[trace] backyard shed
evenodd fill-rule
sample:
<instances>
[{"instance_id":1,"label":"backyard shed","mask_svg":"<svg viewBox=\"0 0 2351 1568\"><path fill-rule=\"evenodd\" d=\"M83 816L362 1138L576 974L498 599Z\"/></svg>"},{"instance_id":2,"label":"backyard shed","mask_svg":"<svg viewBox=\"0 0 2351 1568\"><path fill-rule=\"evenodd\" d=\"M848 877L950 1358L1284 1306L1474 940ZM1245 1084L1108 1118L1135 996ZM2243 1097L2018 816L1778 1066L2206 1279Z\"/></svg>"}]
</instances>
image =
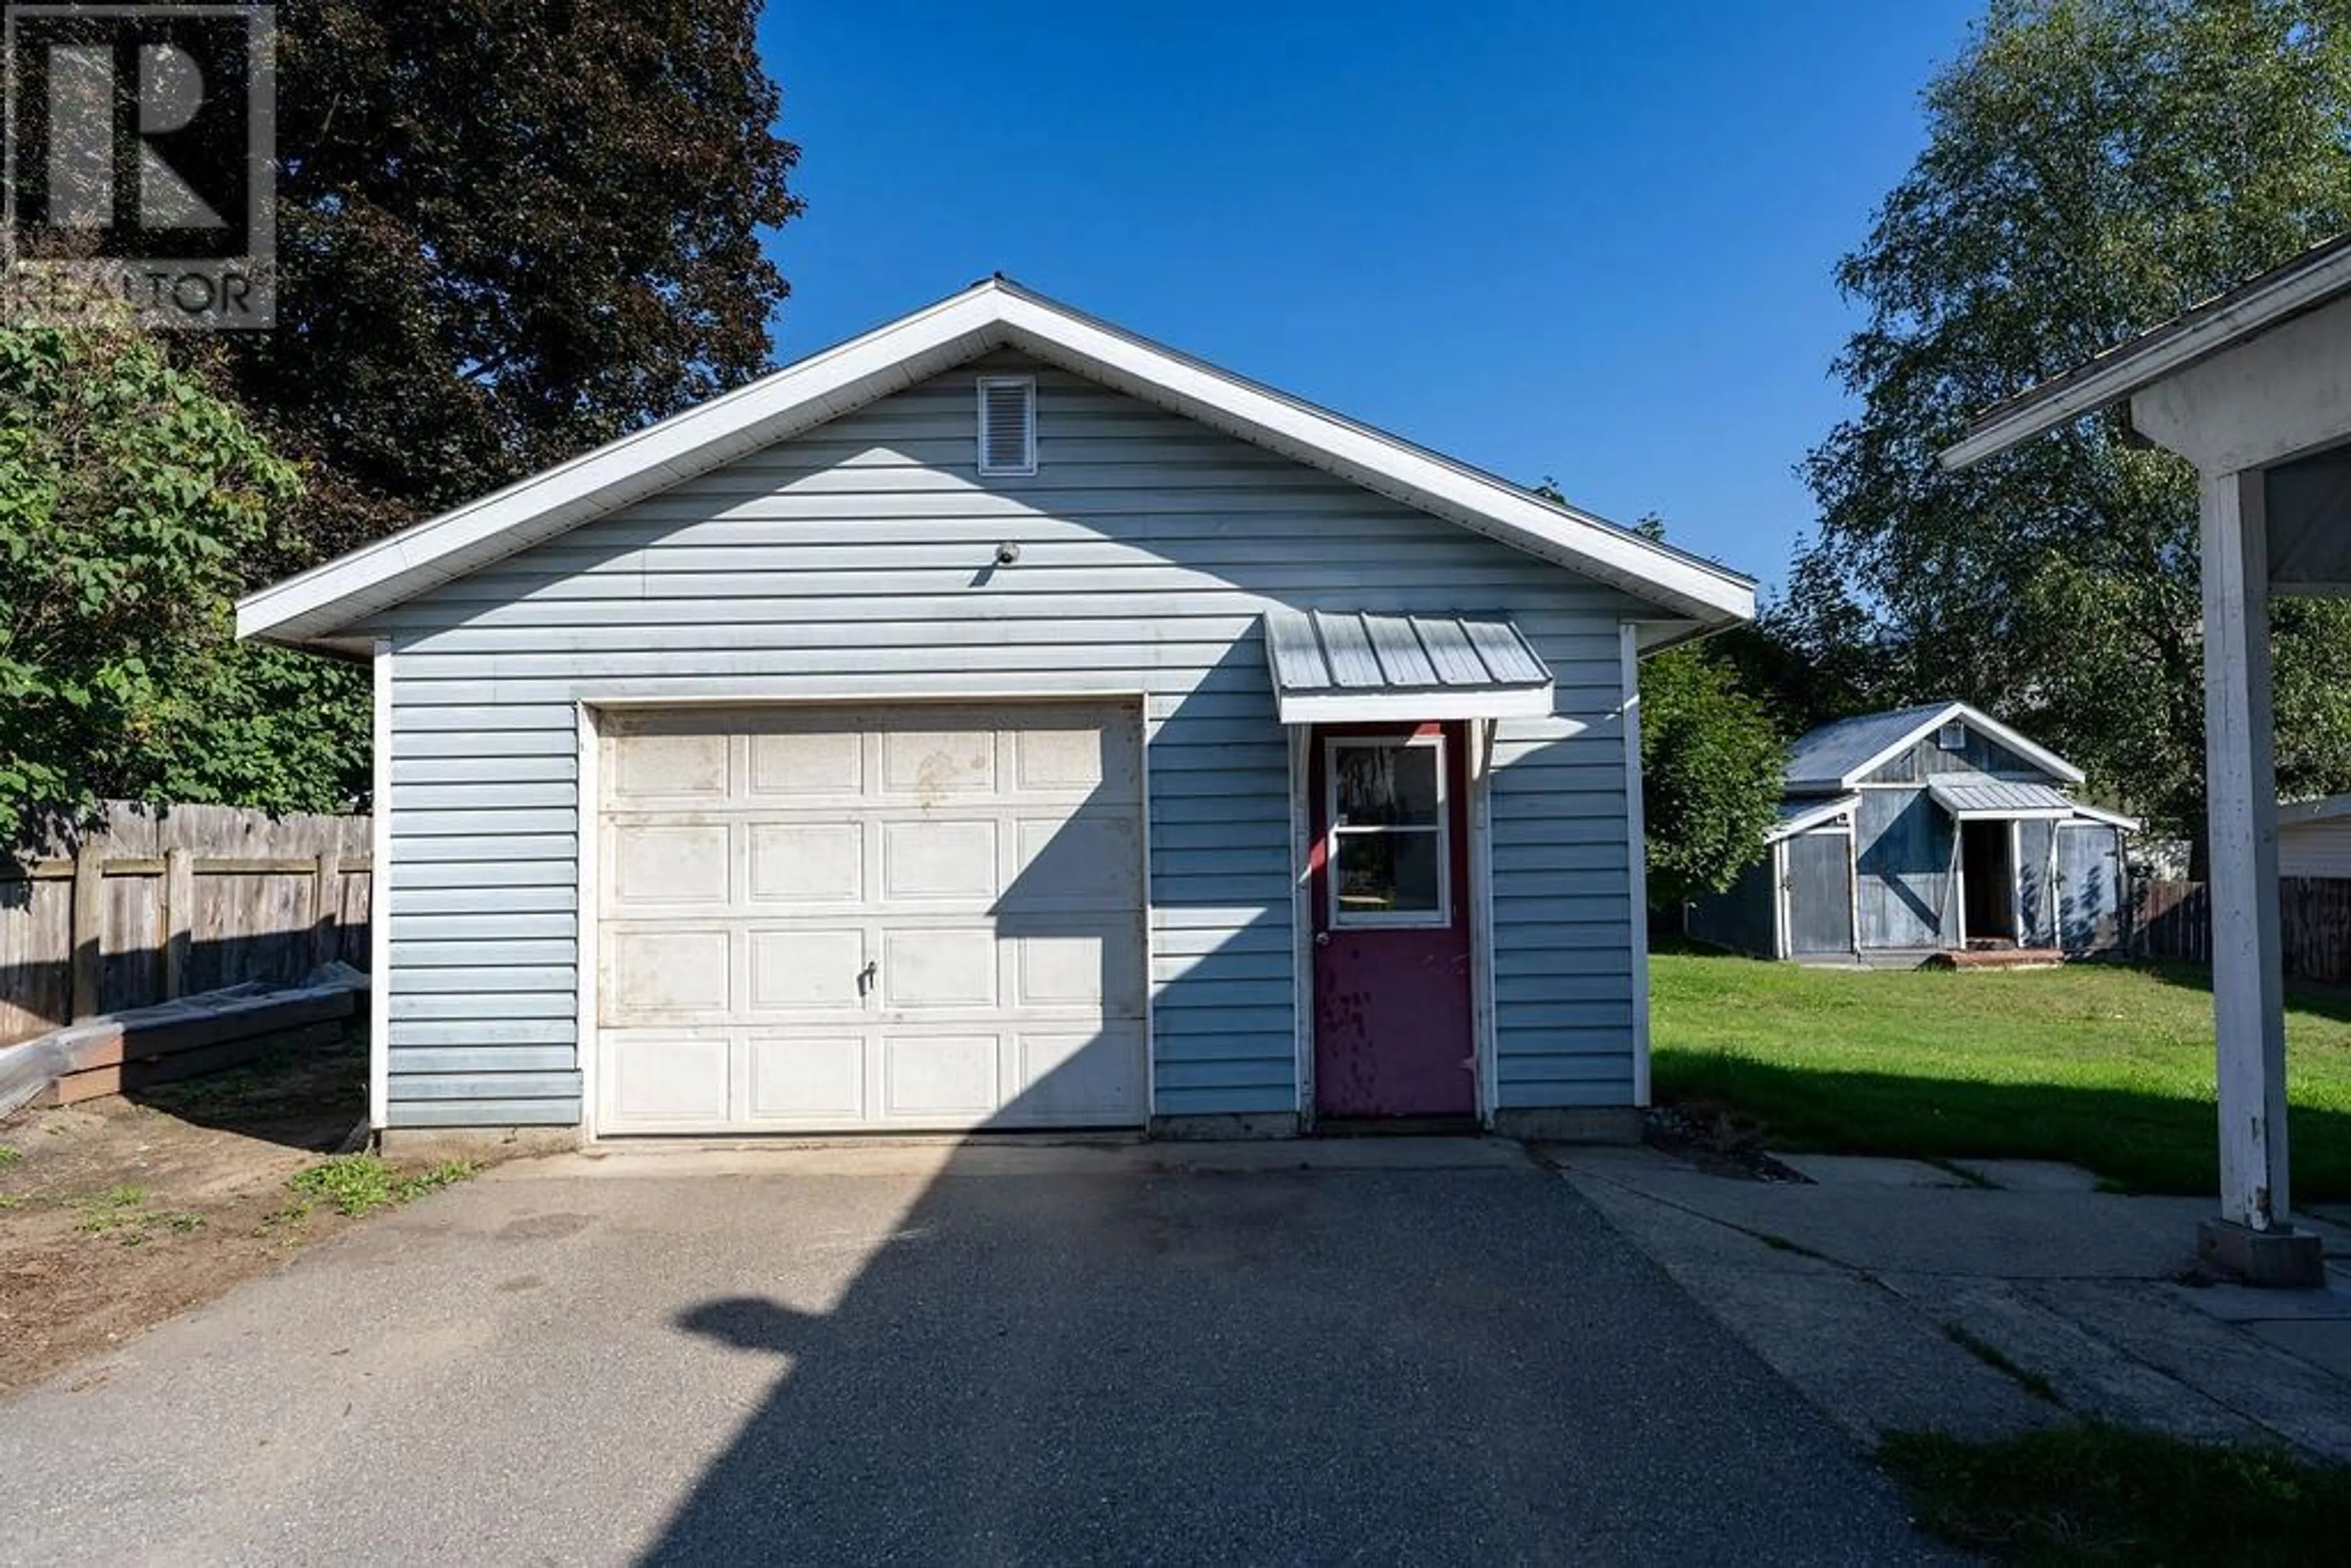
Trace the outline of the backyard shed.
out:
<instances>
[{"instance_id":1,"label":"backyard shed","mask_svg":"<svg viewBox=\"0 0 2351 1568\"><path fill-rule=\"evenodd\" d=\"M1618 1127L1647 1093L1636 684L1638 653L1751 614L1746 579L993 279L721 398L246 599L240 633L372 662L377 696L378 935L373 1122L392 1134L531 1126L608 1135L1099 1126L1231 1133L1396 1117L1533 1130Z\"/></svg>"},{"instance_id":2,"label":"backyard shed","mask_svg":"<svg viewBox=\"0 0 2351 1568\"><path fill-rule=\"evenodd\" d=\"M2084 775L2067 761L1966 704L1945 702L1853 717L1808 732L1791 747L1778 821L1767 835L1768 852L1726 893L1700 897L1687 913L1690 935L1717 945L1774 958L1915 961L1934 952L1989 947L2041 948L2084 954L2116 947L2124 937L2125 837L2137 823L2072 798Z\"/></svg>"}]
</instances>

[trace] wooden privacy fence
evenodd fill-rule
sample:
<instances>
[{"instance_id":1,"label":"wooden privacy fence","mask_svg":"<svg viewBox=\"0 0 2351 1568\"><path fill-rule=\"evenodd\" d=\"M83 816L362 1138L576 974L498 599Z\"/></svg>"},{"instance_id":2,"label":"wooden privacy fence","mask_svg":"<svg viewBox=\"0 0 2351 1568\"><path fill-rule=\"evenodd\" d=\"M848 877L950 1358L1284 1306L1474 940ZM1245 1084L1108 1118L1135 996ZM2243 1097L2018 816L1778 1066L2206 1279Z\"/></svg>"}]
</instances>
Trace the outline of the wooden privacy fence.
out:
<instances>
[{"instance_id":1,"label":"wooden privacy fence","mask_svg":"<svg viewBox=\"0 0 2351 1568\"><path fill-rule=\"evenodd\" d=\"M2288 974L2322 982L2351 981L2351 879L2282 877L2279 885L2284 968ZM2205 883L2141 878L2134 885L2130 912L2131 949L2137 956L2209 962L2211 956L2210 896Z\"/></svg>"},{"instance_id":2,"label":"wooden privacy fence","mask_svg":"<svg viewBox=\"0 0 2351 1568\"><path fill-rule=\"evenodd\" d=\"M181 806L156 810L120 804L110 807L102 824L77 840L41 845L0 860L0 1044L35 1035L66 1022L251 980L295 982L319 962L339 959L363 969L368 964L371 873L369 818L268 815L230 808Z\"/></svg>"}]
</instances>

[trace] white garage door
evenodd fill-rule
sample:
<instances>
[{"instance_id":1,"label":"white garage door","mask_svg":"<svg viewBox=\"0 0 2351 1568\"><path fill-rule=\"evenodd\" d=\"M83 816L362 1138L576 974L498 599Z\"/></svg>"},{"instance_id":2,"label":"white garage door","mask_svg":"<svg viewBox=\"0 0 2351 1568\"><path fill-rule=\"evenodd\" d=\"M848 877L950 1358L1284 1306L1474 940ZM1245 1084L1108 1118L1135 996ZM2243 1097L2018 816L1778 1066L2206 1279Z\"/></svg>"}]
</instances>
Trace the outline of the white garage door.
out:
<instances>
[{"instance_id":1,"label":"white garage door","mask_svg":"<svg viewBox=\"0 0 2351 1568\"><path fill-rule=\"evenodd\" d=\"M921 1130L1138 1124L1145 1118L1144 932L1137 715L1130 708L1041 705L608 714L602 727L597 1130L610 1134Z\"/></svg>"}]
</instances>

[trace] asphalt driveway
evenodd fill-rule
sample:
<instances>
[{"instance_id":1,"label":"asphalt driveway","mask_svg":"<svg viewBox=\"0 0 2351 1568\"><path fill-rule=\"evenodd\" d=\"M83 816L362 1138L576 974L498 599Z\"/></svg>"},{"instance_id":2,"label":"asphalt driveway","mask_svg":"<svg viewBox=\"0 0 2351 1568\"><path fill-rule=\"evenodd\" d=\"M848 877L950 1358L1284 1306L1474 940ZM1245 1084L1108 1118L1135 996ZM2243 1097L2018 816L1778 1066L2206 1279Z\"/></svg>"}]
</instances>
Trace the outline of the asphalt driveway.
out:
<instances>
[{"instance_id":1,"label":"asphalt driveway","mask_svg":"<svg viewBox=\"0 0 2351 1568\"><path fill-rule=\"evenodd\" d=\"M1259 1145L1238 1151L994 1150L576 1157L509 1166L323 1246L287 1269L0 1406L0 1561L757 1562L1897 1561L1924 1554L1896 1494L1811 1409L1623 1241L1566 1183L1503 1145Z\"/></svg>"}]
</instances>

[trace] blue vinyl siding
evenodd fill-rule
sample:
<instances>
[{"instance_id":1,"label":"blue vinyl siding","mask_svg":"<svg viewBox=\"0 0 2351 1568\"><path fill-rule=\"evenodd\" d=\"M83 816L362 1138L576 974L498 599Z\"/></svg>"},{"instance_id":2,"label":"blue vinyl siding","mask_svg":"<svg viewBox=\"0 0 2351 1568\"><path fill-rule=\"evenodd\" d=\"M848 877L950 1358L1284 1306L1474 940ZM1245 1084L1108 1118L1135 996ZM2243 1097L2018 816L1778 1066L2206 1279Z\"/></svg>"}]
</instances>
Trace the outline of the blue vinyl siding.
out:
<instances>
[{"instance_id":1,"label":"blue vinyl siding","mask_svg":"<svg viewBox=\"0 0 2351 1568\"><path fill-rule=\"evenodd\" d=\"M1632 985L1619 622L1644 608L1616 591L1075 377L999 353L672 489L385 612L364 630L393 643L391 1122L405 1126L578 1122L573 1010L579 798L573 706L581 700L1146 694L1156 1113L1285 1113L1296 1105L1288 762L1255 619L1266 607L1510 614L1556 673L1556 717L1503 723L1497 735L1492 831L1499 1094L1503 1106L1625 1104L1633 1095ZM1014 367L1038 374L1039 473L983 480L974 470L974 375ZM989 570L1002 542L1021 547L1018 565Z\"/></svg>"}]
</instances>

